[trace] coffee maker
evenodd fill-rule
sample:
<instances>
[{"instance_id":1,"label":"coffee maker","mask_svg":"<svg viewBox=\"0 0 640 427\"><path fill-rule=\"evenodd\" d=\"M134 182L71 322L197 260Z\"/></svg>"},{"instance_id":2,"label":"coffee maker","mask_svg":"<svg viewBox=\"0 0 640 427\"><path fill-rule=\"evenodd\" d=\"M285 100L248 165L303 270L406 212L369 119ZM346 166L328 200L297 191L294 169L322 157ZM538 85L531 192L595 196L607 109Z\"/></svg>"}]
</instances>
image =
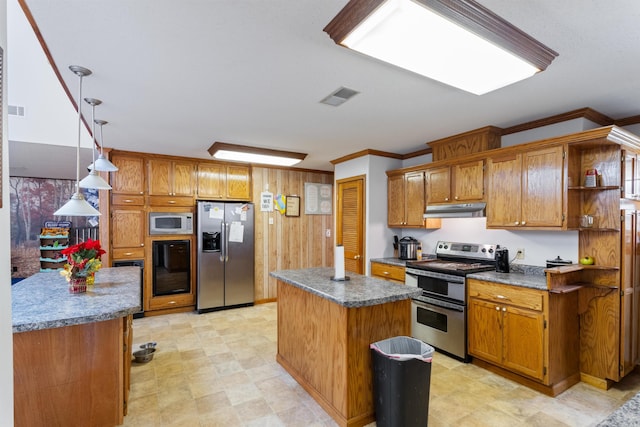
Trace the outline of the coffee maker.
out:
<instances>
[{"instance_id":1,"label":"coffee maker","mask_svg":"<svg viewBox=\"0 0 640 427\"><path fill-rule=\"evenodd\" d=\"M507 248L503 248L497 247L495 254L496 272L509 273L509 253Z\"/></svg>"}]
</instances>

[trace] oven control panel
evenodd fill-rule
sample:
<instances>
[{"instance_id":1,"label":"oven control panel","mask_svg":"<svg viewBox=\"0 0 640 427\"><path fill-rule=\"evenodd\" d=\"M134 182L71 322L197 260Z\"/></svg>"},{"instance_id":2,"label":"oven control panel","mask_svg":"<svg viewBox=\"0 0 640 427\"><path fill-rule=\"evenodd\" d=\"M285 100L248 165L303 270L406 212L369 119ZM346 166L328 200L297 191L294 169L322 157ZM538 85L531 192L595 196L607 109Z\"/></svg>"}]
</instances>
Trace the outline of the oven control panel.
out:
<instances>
[{"instance_id":1,"label":"oven control panel","mask_svg":"<svg viewBox=\"0 0 640 427\"><path fill-rule=\"evenodd\" d=\"M462 243L458 242L442 241L438 241L436 247L436 256L446 256L485 260L494 260L497 245L491 244Z\"/></svg>"}]
</instances>

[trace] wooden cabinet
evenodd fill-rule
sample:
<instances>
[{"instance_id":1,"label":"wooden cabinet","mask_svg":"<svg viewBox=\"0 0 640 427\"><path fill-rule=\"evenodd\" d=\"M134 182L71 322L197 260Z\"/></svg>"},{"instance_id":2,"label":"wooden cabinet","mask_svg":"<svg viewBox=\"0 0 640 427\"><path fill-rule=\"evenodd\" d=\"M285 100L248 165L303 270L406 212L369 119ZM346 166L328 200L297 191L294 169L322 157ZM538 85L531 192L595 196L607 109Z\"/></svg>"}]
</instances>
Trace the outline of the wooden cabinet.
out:
<instances>
[{"instance_id":1,"label":"wooden cabinet","mask_svg":"<svg viewBox=\"0 0 640 427\"><path fill-rule=\"evenodd\" d=\"M491 126L486 127L427 143L432 149L432 158L434 162L442 160L451 159L483 151L499 148L501 144L501 139L502 129Z\"/></svg>"},{"instance_id":2,"label":"wooden cabinet","mask_svg":"<svg viewBox=\"0 0 640 427\"><path fill-rule=\"evenodd\" d=\"M563 173L564 175L563 145L549 147L491 157L487 161L487 180L488 184L487 205L487 228L519 228L526 227L559 228L563 227L565 215L563 202L564 198Z\"/></svg>"},{"instance_id":3,"label":"wooden cabinet","mask_svg":"<svg viewBox=\"0 0 640 427\"><path fill-rule=\"evenodd\" d=\"M140 259L140 254L141 250L144 246L146 230L146 214L145 210L137 207L123 207L117 206L112 209L111 218L111 241L112 255L113 259Z\"/></svg>"},{"instance_id":4,"label":"wooden cabinet","mask_svg":"<svg viewBox=\"0 0 640 427\"><path fill-rule=\"evenodd\" d=\"M545 291L511 287L492 283L470 280L469 293L469 328L468 337L470 354L496 364L523 375L542 381L545 375L544 357L545 349L544 331L545 327L543 307L547 297Z\"/></svg>"},{"instance_id":5,"label":"wooden cabinet","mask_svg":"<svg viewBox=\"0 0 640 427\"><path fill-rule=\"evenodd\" d=\"M475 160L453 165L430 168L425 171L426 191L426 204L440 204L464 202L480 201L484 199L484 160Z\"/></svg>"},{"instance_id":6,"label":"wooden cabinet","mask_svg":"<svg viewBox=\"0 0 640 427\"><path fill-rule=\"evenodd\" d=\"M197 170L197 197L201 199L232 200L251 200L251 188L250 167L242 165L229 165L213 163L199 163Z\"/></svg>"},{"instance_id":7,"label":"wooden cabinet","mask_svg":"<svg viewBox=\"0 0 640 427\"><path fill-rule=\"evenodd\" d=\"M148 194L151 196L193 196L195 185L195 163L187 161L178 161L162 159L150 159L148 162L147 174L148 178Z\"/></svg>"},{"instance_id":8,"label":"wooden cabinet","mask_svg":"<svg viewBox=\"0 0 640 427\"><path fill-rule=\"evenodd\" d=\"M425 211L425 190L424 171L410 171L405 173L395 173L388 174L388 227L394 227L417 228L440 228L440 221L436 219L425 220L423 216Z\"/></svg>"},{"instance_id":9,"label":"wooden cabinet","mask_svg":"<svg viewBox=\"0 0 640 427\"><path fill-rule=\"evenodd\" d=\"M393 265L384 263L371 262L371 275L374 277L380 278L398 283L405 284L405 268L400 266Z\"/></svg>"},{"instance_id":10,"label":"wooden cabinet","mask_svg":"<svg viewBox=\"0 0 640 427\"><path fill-rule=\"evenodd\" d=\"M469 278L468 283L468 348L476 363L489 368L505 376L549 395L555 396L580 381L578 313L578 292L566 293L514 286Z\"/></svg>"},{"instance_id":11,"label":"wooden cabinet","mask_svg":"<svg viewBox=\"0 0 640 427\"><path fill-rule=\"evenodd\" d=\"M128 154L118 154L114 153L111 157L111 162L120 169L116 172L110 174L112 190L112 194L144 195L144 183L145 179L144 168L144 160L142 157Z\"/></svg>"}]
</instances>

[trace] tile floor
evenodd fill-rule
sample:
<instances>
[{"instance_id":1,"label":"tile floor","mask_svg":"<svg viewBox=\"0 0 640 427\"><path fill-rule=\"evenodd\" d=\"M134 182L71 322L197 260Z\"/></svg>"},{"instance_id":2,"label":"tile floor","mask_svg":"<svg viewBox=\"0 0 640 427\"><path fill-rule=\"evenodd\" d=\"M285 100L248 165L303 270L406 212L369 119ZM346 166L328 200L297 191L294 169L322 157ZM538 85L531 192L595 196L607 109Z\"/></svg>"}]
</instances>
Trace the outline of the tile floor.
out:
<instances>
[{"instance_id":1,"label":"tile floor","mask_svg":"<svg viewBox=\"0 0 640 427\"><path fill-rule=\"evenodd\" d=\"M336 426L334 422L314 400L275 362L277 325L276 316L276 302L249 307L202 314L186 313L134 319L134 349L148 341L157 341L157 351L151 363L132 365L129 410L123 426ZM605 391L580 383L555 398L550 398L470 364L464 364L436 352L432 367L429 423L430 427L449 426L594 426L640 390L640 374L631 374L610 390Z\"/></svg>"}]
</instances>

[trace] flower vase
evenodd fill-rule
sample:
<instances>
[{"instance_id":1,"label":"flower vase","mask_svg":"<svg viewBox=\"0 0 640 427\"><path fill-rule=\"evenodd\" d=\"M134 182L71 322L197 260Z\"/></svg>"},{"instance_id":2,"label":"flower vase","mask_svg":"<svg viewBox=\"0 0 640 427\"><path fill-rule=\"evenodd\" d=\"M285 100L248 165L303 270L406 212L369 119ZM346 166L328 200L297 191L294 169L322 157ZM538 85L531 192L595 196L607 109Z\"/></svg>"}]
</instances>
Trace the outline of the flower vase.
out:
<instances>
[{"instance_id":1,"label":"flower vase","mask_svg":"<svg viewBox=\"0 0 640 427\"><path fill-rule=\"evenodd\" d=\"M71 276L69 279L69 292L73 294L82 293L86 292L87 286L87 276Z\"/></svg>"}]
</instances>

